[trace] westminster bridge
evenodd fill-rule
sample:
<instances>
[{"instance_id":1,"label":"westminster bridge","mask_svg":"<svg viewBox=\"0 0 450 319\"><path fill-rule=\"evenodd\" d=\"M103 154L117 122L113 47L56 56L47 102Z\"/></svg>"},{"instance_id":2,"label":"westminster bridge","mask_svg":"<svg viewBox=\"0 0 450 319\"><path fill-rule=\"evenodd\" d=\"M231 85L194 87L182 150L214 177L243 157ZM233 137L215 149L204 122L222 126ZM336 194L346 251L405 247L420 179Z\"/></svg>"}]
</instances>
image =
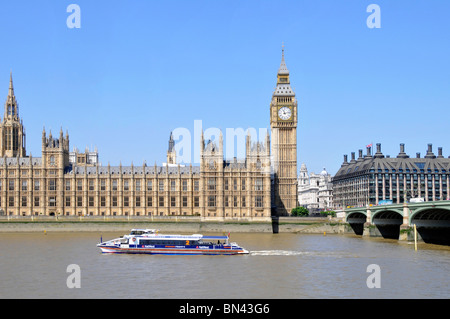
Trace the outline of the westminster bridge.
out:
<instances>
[{"instance_id":1,"label":"westminster bridge","mask_svg":"<svg viewBox=\"0 0 450 319\"><path fill-rule=\"evenodd\" d=\"M380 236L387 238L405 240L413 240L414 232L413 227L415 224L418 234L418 238L428 243L450 245L450 201L432 201L428 202L408 203L385 205L345 208L345 221L349 224L357 235Z\"/></svg>"}]
</instances>

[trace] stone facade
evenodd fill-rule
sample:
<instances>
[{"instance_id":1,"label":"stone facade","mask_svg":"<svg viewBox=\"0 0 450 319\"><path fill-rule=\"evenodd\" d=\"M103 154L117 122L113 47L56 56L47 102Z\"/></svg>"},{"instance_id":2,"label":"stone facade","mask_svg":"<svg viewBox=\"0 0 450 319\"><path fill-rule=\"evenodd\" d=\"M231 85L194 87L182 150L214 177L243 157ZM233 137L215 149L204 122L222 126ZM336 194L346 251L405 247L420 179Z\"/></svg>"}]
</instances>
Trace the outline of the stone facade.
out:
<instances>
[{"instance_id":1,"label":"stone facade","mask_svg":"<svg viewBox=\"0 0 450 319\"><path fill-rule=\"evenodd\" d=\"M297 183L297 124L298 120L297 113L297 107L298 103L293 90L290 84L290 79L289 72L286 66L284 56L284 49L283 49L281 65L278 71L277 80L277 86L273 94L270 106L270 116L272 147L273 183L273 206L276 214L280 216L285 216L290 214L292 209L296 207L298 202Z\"/></svg>"},{"instance_id":2,"label":"stone facade","mask_svg":"<svg viewBox=\"0 0 450 319\"><path fill-rule=\"evenodd\" d=\"M200 166L177 165L172 134L170 138L166 164L161 166L147 164L126 166L103 166L98 162L98 151L81 153L75 148L74 152L69 152L69 134L62 131L55 137L43 130L42 135L42 157L34 157L26 154L24 128L20 119L11 76L8 96L5 105L5 115L0 127L1 136L0 181L0 215L20 216L45 215L84 216L88 215L103 216L196 216L226 219L239 218L268 219L274 210L280 215L287 215L297 203L296 176L297 150L296 130L297 120L297 102L289 83L289 75L284 60L284 51L278 76L277 87L270 106L270 120L275 146L271 144L269 133L263 142L253 142L248 134L246 140L246 158L224 161L222 134L218 141L205 141L202 132L201 143ZM271 166L271 151L275 152L275 166ZM286 115L282 112L287 110L290 114Z\"/></svg>"},{"instance_id":3,"label":"stone facade","mask_svg":"<svg viewBox=\"0 0 450 319\"><path fill-rule=\"evenodd\" d=\"M332 207L332 192L331 175L327 172L325 168L319 174L309 173L305 164L302 164L298 180L299 205L308 209L312 213L316 213Z\"/></svg>"}]
</instances>

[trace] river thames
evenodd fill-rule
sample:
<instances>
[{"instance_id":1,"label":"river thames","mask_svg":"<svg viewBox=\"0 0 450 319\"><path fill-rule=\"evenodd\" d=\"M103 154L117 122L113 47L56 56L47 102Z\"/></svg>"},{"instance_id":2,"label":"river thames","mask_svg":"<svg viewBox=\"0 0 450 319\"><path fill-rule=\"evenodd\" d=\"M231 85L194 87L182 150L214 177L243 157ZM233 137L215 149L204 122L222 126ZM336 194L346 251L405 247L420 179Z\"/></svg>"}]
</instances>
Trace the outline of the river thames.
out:
<instances>
[{"instance_id":1,"label":"river thames","mask_svg":"<svg viewBox=\"0 0 450 319\"><path fill-rule=\"evenodd\" d=\"M429 298L438 299L450 297L450 247L420 243L416 252L413 243L382 239L366 238L349 235L312 235L284 233L277 234L265 233L231 233L231 239L250 251L249 255L229 256L171 256L102 254L96 246L102 236L103 240L111 239L124 234L116 232L105 233L85 232L1 233L0 268L0 298L32 298L55 299L101 298L204 299L242 299L363 298ZM69 265L78 265L80 288L69 288L67 278L72 275ZM368 283L374 274L369 265L376 265L379 270L377 280L379 287L369 288Z\"/></svg>"}]
</instances>

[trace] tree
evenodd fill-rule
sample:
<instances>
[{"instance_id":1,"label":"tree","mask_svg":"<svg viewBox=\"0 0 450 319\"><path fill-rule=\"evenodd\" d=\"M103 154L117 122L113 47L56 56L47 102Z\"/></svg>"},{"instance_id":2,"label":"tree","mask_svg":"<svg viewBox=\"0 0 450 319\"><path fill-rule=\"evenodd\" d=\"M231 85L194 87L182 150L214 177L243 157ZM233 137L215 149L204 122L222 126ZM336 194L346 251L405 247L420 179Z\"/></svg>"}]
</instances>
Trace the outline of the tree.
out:
<instances>
[{"instance_id":1,"label":"tree","mask_svg":"<svg viewBox=\"0 0 450 319\"><path fill-rule=\"evenodd\" d=\"M332 217L336 217L336 212L332 210L324 210L326 211L322 211L319 213L323 216L327 216L331 215Z\"/></svg>"},{"instance_id":2,"label":"tree","mask_svg":"<svg viewBox=\"0 0 450 319\"><path fill-rule=\"evenodd\" d=\"M293 216L309 216L309 210L304 207L297 207L292 209L291 214Z\"/></svg>"}]
</instances>

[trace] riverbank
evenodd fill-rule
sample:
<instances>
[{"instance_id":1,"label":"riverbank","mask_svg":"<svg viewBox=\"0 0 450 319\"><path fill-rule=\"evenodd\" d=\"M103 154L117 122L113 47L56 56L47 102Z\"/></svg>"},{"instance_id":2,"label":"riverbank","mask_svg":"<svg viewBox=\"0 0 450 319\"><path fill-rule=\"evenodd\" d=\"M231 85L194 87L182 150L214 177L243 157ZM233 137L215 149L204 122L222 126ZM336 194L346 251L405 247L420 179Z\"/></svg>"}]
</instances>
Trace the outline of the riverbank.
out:
<instances>
[{"instance_id":1,"label":"riverbank","mask_svg":"<svg viewBox=\"0 0 450 319\"><path fill-rule=\"evenodd\" d=\"M265 233L269 233L273 232L272 221L261 221L239 220L232 221L222 220L201 220L177 219L179 218L153 220L135 219L123 219L105 220L89 218L71 220L63 219L42 219L38 220L34 219L0 219L0 232L113 232L118 231L127 233L131 228L154 228L164 232L202 233L213 232L250 233L254 232ZM325 232L329 234L336 233L353 233L352 229L347 224L329 220L325 218L280 218L278 228L278 233L311 233L322 234Z\"/></svg>"}]
</instances>

